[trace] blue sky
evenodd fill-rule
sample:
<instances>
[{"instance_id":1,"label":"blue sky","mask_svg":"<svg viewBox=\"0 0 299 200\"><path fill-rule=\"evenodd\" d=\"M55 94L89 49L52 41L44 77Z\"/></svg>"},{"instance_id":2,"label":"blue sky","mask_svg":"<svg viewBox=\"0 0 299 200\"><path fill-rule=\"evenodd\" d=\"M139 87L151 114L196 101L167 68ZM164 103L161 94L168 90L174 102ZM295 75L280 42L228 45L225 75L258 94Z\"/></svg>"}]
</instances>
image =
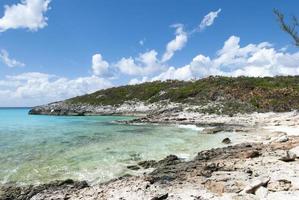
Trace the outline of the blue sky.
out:
<instances>
[{"instance_id":1,"label":"blue sky","mask_svg":"<svg viewBox=\"0 0 299 200\"><path fill-rule=\"evenodd\" d=\"M103 88L131 83L136 83L153 80L202 78L209 75L219 75L236 76L240 75L259 76L268 76L294 74L299 74L299 57L298 50L293 46L291 38L280 30L273 14L273 8L277 8L288 15L293 14L299 16L298 10L299 6L299 1L266 0L262 1L255 0L245 1L221 0L223 1L193 0L176 1L168 0L85 0L1 0L0 5L0 47L1 51L0 76L0 106L29 106L45 103L91 92ZM204 30L199 30L200 25L211 12L214 16L208 24L204 24ZM169 58L162 60L165 53L172 54ZM33 13L31 17L25 14L28 10ZM172 42L170 46L167 52L167 45ZM280 65L280 69L275 68Z\"/></svg>"}]
</instances>

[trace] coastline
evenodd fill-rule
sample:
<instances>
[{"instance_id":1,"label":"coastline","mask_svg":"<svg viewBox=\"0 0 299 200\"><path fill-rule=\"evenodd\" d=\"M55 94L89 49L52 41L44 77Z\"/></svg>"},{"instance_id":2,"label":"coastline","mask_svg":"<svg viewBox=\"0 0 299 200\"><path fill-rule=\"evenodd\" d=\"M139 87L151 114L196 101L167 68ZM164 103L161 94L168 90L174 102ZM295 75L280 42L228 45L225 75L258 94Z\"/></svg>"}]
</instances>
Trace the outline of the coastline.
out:
<instances>
[{"instance_id":1,"label":"coastline","mask_svg":"<svg viewBox=\"0 0 299 200\"><path fill-rule=\"evenodd\" d=\"M135 166L127 166L134 170L146 169L148 172L138 176L126 176L103 183L90 186L85 182L80 182L69 180L36 186L20 187L13 185L3 187L0 193L0 199L97 199L165 199L216 199L261 199L259 195L266 195L265 199L280 199L286 197L299 198L299 175L296 171L299 167L299 160L287 153L290 149L299 145L299 123L299 115L298 111L282 113L259 113L228 115L210 115L198 113L179 111L164 112L125 122L123 123L160 123L204 125L203 134L216 134L220 132L231 131L237 135L241 134L245 137L237 137L229 138L230 142L223 148L217 148L199 152L195 158L189 161L185 161L172 154L160 161L144 161ZM259 182L258 186L245 191L253 182ZM260 183L265 179L266 183Z\"/></svg>"}]
</instances>

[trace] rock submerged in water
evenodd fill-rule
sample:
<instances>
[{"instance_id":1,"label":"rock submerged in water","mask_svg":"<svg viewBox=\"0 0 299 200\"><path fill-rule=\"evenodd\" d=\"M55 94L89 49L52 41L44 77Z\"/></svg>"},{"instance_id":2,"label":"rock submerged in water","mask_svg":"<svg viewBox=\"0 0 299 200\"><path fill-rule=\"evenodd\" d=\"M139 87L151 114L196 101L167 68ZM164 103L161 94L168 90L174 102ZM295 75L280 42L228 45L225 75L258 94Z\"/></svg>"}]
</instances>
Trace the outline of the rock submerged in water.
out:
<instances>
[{"instance_id":1,"label":"rock submerged in water","mask_svg":"<svg viewBox=\"0 0 299 200\"><path fill-rule=\"evenodd\" d=\"M213 127L211 128L206 128L201 132L204 134L215 134L220 132L223 131L223 128L219 127Z\"/></svg>"},{"instance_id":2,"label":"rock submerged in water","mask_svg":"<svg viewBox=\"0 0 299 200\"><path fill-rule=\"evenodd\" d=\"M136 165L131 165L126 167L129 168L127 169L134 170L135 171L140 169L140 167Z\"/></svg>"},{"instance_id":3,"label":"rock submerged in water","mask_svg":"<svg viewBox=\"0 0 299 200\"><path fill-rule=\"evenodd\" d=\"M232 141L228 138L224 138L222 141L222 143L226 144L230 144L231 142Z\"/></svg>"}]
</instances>

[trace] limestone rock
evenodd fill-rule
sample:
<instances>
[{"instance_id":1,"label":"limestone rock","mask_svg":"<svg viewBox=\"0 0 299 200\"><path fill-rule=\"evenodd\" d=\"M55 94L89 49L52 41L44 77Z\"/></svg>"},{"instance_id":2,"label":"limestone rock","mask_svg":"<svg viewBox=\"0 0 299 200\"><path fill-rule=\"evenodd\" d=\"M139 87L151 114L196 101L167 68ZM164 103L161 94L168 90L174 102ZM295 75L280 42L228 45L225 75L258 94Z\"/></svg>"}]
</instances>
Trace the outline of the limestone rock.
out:
<instances>
[{"instance_id":1,"label":"limestone rock","mask_svg":"<svg viewBox=\"0 0 299 200\"><path fill-rule=\"evenodd\" d=\"M262 186L258 188L255 192L255 194L258 198L263 199L267 197L268 193L268 189Z\"/></svg>"},{"instance_id":2,"label":"limestone rock","mask_svg":"<svg viewBox=\"0 0 299 200\"><path fill-rule=\"evenodd\" d=\"M270 178L269 177L265 177L267 178L258 179L252 182L252 183L245 187L243 191L241 192L244 193L254 194L258 188L265 185L269 182Z\"/></svg>"},{"instance_id":3,"label":"limestone rock","mask_svg":"<svg viewBox=\"0 0 299 200\"><path fill-rule=\"evenodd\" d=\"M280 158L279 159L279 160L287 162L294 161L296 158L296 154L295 154L290 151L286 151L285 154L285 155Z\"/></svg>"},{"instance_id":4,"label":"limestone rock","mask_svg":"<svg viewBox=\"0 0 299 200\"><path fill-rule=\"evenodd\" d=\"M291 153L295 154L298 159L299 155L299 146L297 146L289 150Z\"/></svg>"},{"instance_id":5,"label":"limestone rock","mask_svg":"<svg viewBox=\"0 0 299 200\"><path fill-rule=\"evenodd\" d=\"M276 140L276 142L280 142L281 143L289 141L288 140L288 139L287 135L285 135L278 137Z\"/></svg>"},{"instance_id":6,"label":"limestone rock","mask_svg":"<svg viewBox=\"0 0 299 200\"><path fill-rule=\"evenodd\" d=\"M268 187L269 191L275 191L273 192L282 191L288 191L292 186L291 181L287 180L280 180L276 181L271 181L268 183Z\"/></svg>"}]
</instances>

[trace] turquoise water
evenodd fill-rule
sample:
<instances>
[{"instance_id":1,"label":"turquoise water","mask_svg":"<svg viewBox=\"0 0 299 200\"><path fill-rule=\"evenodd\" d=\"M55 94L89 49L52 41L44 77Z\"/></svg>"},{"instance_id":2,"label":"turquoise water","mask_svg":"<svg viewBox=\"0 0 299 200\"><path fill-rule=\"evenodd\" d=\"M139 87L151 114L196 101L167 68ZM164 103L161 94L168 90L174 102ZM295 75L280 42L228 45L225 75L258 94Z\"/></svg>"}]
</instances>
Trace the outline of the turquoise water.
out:
<instances>
[{"instance_id":1,"label":"turquoise water","mask_svg":"<svg viewBox=\"0 0 299 200\"><path fill-rule=\"evenodd\" d=\"M134 164L140 160L161 159L170 154L175 154L184 158L193 157L200 150L216 146L221 146L221 140L226 136L221 134L213 135L207 135L201 134L199 129L192 128L194 127L170 125L166 126L156 125L127 125L114 123L114 120L121 120L130 119L130 117L104 116L73 117L69 116L37 116L28 115L28 109L0 109L0 184L11 182L22 184L32 184L43 183L58 179L63 179L70 178L80 180L87 180L91 183L103 182L121 175L128 173L135 173L125 168L128 165Z\"/></svg>"}]
</instances>

